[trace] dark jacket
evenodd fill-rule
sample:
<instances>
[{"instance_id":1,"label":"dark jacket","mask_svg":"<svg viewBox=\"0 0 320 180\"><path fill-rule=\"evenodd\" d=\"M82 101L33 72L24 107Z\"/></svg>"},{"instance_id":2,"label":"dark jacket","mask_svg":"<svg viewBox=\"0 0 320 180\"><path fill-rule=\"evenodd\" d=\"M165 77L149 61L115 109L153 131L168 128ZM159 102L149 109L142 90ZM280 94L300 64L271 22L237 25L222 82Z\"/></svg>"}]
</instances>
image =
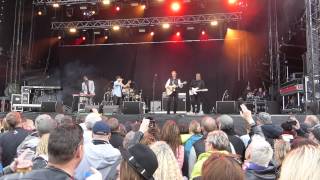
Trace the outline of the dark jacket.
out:
<instances>
[{"instance_id":1,"label":"dark jacket","mask_svg":"<svg viewBox=\"0 0 320 180\"><path fill-rule=\"evenodd\" d=\"M119 149L123 147L123 140L124 138L119 134L121 133L116 132L112 132L111 135L111 137L109 141L111 145L115 148Z\"/></svg>"},{"instance_id":2,"label":"dark jacket","mask_svg":"<svg viewBox=\"0 0 320 180\"><path fill-rule=\"evenodd\" d=\"M263 170L257 170L247 169L245 173L246 175L246 180L275 180L276 178L276 168L274 166L270 166L265 169Z\"/></svg>"},{"instance_id":3,"label":"dark jacket","mask_svg":"<svg viewBox=\"0 0 320 180\"><path fill-rule=\"evenodd\" d=\"M73 180L74 178L72 177L64 171L56 168L51 167L47 167L47 168L40 169L38 170L34 170L24 175L18 174L14 174L6 176L1 177L0 180L41 180L46 180L44 179L53 180Z\"/></svg>"},{"instance_id":4,"label":"dark jacket","mask_svg":"<svg viewBox=\"0 0 320 180\"><path fill-rule=\"evenodd\" d=\"M233 129L229 129L231 130L223 130L227 135L230 142L233 146L236 152L240 157L241 155L242 160L244 160L245 152L246 149L244 144L242 140L236 135Z\"/></svg>"}]
</instances>

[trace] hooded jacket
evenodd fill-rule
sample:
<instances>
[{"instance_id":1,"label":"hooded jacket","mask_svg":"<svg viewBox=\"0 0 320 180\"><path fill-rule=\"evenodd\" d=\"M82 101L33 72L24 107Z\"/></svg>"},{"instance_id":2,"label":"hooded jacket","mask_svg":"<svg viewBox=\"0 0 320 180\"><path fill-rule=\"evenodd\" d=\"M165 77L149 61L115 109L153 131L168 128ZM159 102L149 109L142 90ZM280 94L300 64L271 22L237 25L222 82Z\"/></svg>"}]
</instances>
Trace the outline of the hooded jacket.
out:
<instances>
[{"instance_id":1,"label":"hooded jacket","mask_svg":"<svg viewBox=\"0 0 320 180\"><path fill-rule=\"evenodd\" d=\"M90 172L90 167L96 168L102 175L103 179L114 179L115 175L116 175L117 171L116 169L119 164L121 161L121 155L119 150L115 148L108 142L101 144L95 144L91 143L85 144L84 147L84 156L81 162L77 168L76 170L75 177L77 180L81 180L86 179L87 173Z\"/></svg>"},{"instance_id":2,"label":"hooded jacket","mask_svg":"<svg viewBox=\"0 0 320 180\"><path fill-rule=\"evenodd\" d=\"M268 167L264 168L251 168L246 169L245 175L246 173L246 179L249 180L275 180L276 178L276 168L274 166L270 165Z\"/></svg>"}]
</instances>

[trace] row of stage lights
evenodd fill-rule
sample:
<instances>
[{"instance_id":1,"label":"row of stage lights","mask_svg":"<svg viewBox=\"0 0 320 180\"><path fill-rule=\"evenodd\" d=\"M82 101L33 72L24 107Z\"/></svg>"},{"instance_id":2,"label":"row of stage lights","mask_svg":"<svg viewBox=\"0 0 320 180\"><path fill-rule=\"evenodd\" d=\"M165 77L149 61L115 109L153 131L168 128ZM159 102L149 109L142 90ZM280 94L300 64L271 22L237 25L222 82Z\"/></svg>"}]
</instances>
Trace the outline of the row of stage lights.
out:
<instances>
[{"instance_id":1,"label":"row of stage lights","mask_svg":"<svg viewBox=\"0 0 320 180\"><path fill-rule=\"evenodd\" d=\"M162 29L167 30L171 28L171 26L169 23L165 23L161 25ZM209 23L211 27L215 27L219 25L219 22L216 20L214 20ZM70 28L68 31L71 35L75 34L79 31L75 28ZM121 27L116 25L112 27L112 31L116 32L120 31ZM204 37L208 34L207 33L205 29L201 29L203 30L200 30L200 34L203 38ZM152 37L156 35L156 32L152 30L150 30L147 34ZM181 35L183 34L179 31L176 31L172 34L174 35L177 37L183 36ZM80 37L84 42L87 39L85 35L80 36ZM106 40L108 40L109 36L108 35L104 35L103 38ZM63 39L61 35L60 35L56 37L60 40ZM142 32L146 32L146 30L142 28ZM107 32L110 30L108 29L103 30L106 32ZM83 30L81 31L85 32L88 30ZM195 27L191 28L194 29L194 28ZM187 29L188 31L188 26ZM140 30L139 31L140 33Z\"/></svg>"},{"instance_id":2,"label":"row of stage lights","mask_svg":"<svg viewBox=\"0 0 320 180\"><path fill-rule=\"evenodd\" d=\"M178 0L174 1L173 0L170 4L170 10L176 13L180 11L182 7L182 2ZM239 0L227 0L229 5L242 5L243 1ZM112 4L111 1L112 0L103 0L102 3L102 4L106 6L110 6ZM45 13L43 9L39 9L37 13L40 16L44 15ZM147 8L146 4L141 4L139 5L141 10L145 10ZM122 8L118 5L115 5L114 7L115 11L119 12L121 9ZM57 3L55 3L51 5L53 6L51 7L55 8L59 8L61 6ZM90 13L90 15L94 15L96 12L93 10L85 13ZM157 0L160 2L164 2L164 0ZM138 6L138 4L135 5ZM83 14L86 15L88 14Z\"/></svg>"}]
</instances>

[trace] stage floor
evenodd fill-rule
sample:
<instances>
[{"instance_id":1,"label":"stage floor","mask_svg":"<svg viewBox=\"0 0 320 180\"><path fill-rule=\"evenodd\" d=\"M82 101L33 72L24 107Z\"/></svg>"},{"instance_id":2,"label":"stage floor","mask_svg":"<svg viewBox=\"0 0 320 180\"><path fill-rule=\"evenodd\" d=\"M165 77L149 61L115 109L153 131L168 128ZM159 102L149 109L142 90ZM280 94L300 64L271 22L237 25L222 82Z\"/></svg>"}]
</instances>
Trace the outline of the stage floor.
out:
<instances>
[{"instance_id":1,"label":"stage floor","mask_svg":"<svg viewBox=\"0 0 320 180\"><path fill-rule=\"evenodd\" d=\"M195 120L201 120L202 117L207 116L217 117L217 115L213 114L199 115L177 114L176 115L158 114L138 114L136 115L105 115L108 117L114 117L118 119L121 123L125 123L128 121L134 121L141 120L145 117L153 117L160 126L162 126L166 120L172 120L176 121L179 125L181 127L188 129L188 125L190 121ZM245 123L243 119L242 119L240 115L230 115L234 120L235 129L237 133L241 134L245 134ZM280 126L283 122L287 121L289 117L289 115L272 115L272 119L273 123ZM39 114L43 114L43 112L24 112L23 115L24 118L33 119L35 119ZM71 114L67 114L72 116L75 118L84 118L88 114L86 113L75 113ZM303 122L305 115L296 115L297 119L301 122ZM6 113L0 113L0 118L4 117ZM47 113L54 117L57 113Z\"/></svg>"}]
</instances>

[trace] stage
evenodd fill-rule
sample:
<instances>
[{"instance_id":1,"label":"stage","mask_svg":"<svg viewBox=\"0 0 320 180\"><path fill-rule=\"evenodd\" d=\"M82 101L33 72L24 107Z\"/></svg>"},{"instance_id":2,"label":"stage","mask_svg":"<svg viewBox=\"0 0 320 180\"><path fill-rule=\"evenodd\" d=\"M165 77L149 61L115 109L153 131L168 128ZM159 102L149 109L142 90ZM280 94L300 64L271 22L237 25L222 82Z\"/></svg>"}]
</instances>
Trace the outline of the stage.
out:
<instances>
[{"instance_id":1,"label":"stage","mask_svg":"<svg viewBox=\"0 0 320 180\"><path fill-rule=\"evenodd\" d=\"M177 115L157 114L138 114L136 115L105 115L108 117L114 117L118 119L123 124L129 121L133 122L138 120L142 120L144 116L145 117L153 117L157 123L158 125L162 126L166 120L172 120L176 121L181 128L187 130L189 122L193 120L201 120L202 117L207 116L217 117L218 115L215 114L199 115L175 114ZM234 120L235 129L238 134L241 135L245 134L245 123L243 119L242 119L240 115L230 115ZM289 119L289 115L272 115L272 120L274 124L279 125ZM23 115L24 118L32 119L34 120L39 114L43 114L43 112L24 112ZM87 114L88 113L74 113L72 114L66 114L75 118L76 119L84 119ZM297 119L301 122L303 122L305 115L296 115ZM47 113L49 114L53 117L58 113ZM0 118L3 118L5 115L5 113L1 113Z\"/></svg>"}]
</instances>

